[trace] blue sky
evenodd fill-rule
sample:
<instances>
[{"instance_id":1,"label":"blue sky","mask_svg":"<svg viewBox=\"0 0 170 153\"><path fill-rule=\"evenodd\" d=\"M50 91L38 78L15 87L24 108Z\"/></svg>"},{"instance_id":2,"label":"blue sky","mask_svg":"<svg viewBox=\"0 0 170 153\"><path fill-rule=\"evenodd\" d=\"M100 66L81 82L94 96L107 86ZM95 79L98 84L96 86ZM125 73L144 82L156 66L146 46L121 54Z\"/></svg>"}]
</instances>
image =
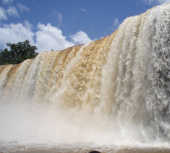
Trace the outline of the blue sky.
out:
<instances>
[{"instance_id":1,"label":"blue sky","mask_svg":"<svg viewBox=\"0 0 170 153\"><path fill-rule=\"evenodd\" d=\"M10 42L15 43L28 39L32 45L36 45L38 48L38 52L54 50L61 50L73 45L78 44L83 44L93 40L99 39L114 32L123 21L125 19L128 17L138 15L155 6L166 2L170 2L170 0L0 0L0 48L3 49L6 47L6 43Z\"/></svg>"}]
</instances>

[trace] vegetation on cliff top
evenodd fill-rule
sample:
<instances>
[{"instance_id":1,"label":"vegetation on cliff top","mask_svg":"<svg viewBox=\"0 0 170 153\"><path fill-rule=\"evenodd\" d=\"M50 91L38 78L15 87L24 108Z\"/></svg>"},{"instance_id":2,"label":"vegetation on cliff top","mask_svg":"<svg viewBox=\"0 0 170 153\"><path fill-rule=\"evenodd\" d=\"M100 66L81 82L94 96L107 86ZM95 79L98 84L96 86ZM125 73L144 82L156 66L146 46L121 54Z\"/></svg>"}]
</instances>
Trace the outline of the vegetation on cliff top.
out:
<instances>
[{"instance_id":1,"label":"vegetation on cliff top","mask_svg":"<svg viewBox=\"0 0 170 153\"><path fill-rule=\"evenodd\" d=\"M31 59L36 57L38 54L38 53L34 51L38 49L37 48L36 46L31 46L29 41L27 40L23 42L19 42L15 44L16 43L10 44L12 43L7 43L7 46L11 49L5 48L4 50L0 49L0 65L11 64L17 64L22 62L27 59Z\"/></svg>"}]
</instances>

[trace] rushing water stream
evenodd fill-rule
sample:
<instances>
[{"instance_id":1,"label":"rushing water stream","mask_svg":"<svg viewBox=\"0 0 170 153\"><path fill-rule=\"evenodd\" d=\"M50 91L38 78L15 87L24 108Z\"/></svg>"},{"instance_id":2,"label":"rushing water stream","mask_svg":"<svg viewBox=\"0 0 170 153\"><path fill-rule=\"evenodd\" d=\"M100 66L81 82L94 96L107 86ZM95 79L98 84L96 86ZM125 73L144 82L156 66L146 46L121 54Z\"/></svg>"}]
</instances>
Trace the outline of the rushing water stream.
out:
<instances>
[{"instance_id":1,"label":"rushing water stream","mask_svg":"<svg viewBox=\"0 0 170 153\"><path fill-rule=\"evenodd\" d=\"M138 16L127 18L113 34L96 41L83 45L79 45L60 51L43 52L34 59L29 59L18 65L12 65L0 66L0 148L1 152L67 152L80 152L84 153L94 149L104 152L128 153L159 152L170 153L170 3L153 8Z\"/></svg>"}]
</instances>

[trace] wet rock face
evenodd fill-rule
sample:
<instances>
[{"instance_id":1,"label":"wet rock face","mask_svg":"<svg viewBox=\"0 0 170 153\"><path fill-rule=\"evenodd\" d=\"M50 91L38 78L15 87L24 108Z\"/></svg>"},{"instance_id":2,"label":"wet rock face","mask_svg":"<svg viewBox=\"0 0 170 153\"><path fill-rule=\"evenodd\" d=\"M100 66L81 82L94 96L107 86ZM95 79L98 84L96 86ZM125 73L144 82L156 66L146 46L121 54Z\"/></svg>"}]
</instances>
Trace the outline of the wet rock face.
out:
<instances>
[{"instance_id":1,"label":"wet rock face","mask_svg":"<svg viewBox=\"0 0 170 153\"><path fill-rule=\"evenodd\" d=\"M101 153L101 152L94 150L95 151L91 151L88 153Z\"/></svg>"}]
</instances>

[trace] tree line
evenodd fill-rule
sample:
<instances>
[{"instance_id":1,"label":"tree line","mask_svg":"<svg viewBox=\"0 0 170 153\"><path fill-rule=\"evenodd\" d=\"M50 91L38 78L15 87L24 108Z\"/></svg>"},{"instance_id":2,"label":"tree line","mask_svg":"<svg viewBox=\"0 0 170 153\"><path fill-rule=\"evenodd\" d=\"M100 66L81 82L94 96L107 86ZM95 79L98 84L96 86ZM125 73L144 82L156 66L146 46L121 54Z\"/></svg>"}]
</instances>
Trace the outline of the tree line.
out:
<instances>
[{"instance_id":1,"label":"tree line","mask_svg":"<svg viewBox=\"0 0 170 153\"><path fill-rule=\"evenodd\" d=\"M36 52L37 48L36 46L31 46L29 40L25 40L24 42L19 42L15 44L16 43L11 44L13 43L7 43L7 47L8 45L9 49L8 48L2 49L0 49L0 65L13 64L18 64L22 62L27 59L31 59L36 57L39 54Z\"/></svg>"}]
</instances>

